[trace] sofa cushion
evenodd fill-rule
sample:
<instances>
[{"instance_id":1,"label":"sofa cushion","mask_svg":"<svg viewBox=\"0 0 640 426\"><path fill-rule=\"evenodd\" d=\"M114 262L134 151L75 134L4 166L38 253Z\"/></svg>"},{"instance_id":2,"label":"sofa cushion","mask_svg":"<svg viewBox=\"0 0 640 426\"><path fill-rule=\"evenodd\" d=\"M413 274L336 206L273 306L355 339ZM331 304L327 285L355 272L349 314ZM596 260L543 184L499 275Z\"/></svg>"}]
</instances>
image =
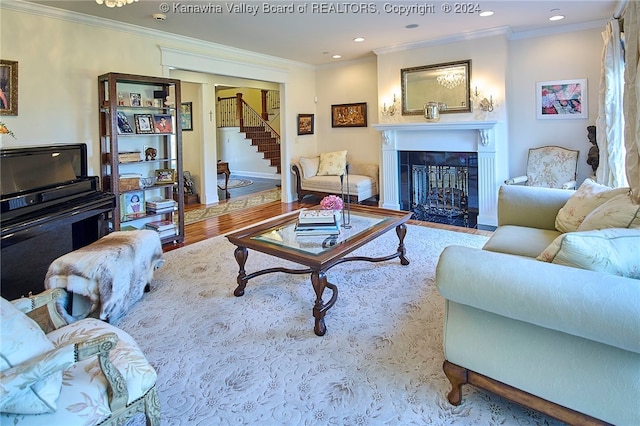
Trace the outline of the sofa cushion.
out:
<instances>
[{"instance_id":1,"label":"sofa cushion","mask_svg":"<svg viewBox=\"0 0 640 426\"><path fill-rule=\"evenodd\" d=\"M498 227L494 233L482 249L490 251L518 255L534 258L540 254L542 250L549 246L560 233L557 231L540 229L511 225L503 225Z\"/></svg>"},{"instance_id":2,"label":"sofa cushion","mask_svg":"<svg viewBox=\"0 0 640 426\"><path fill-rule=\"evenodd\" d=\"M347 150L337 151L325 153L320 153L320 161L318 170L317 175L323 176L332 175L337 176L341 175L345 173L346 166L346 162Z\"/></svg>"},{"instance_id":3,"label":"sofa cushion","mask_svg":"<svg viewBox=\"0 0 640 426\"><path fill-rule=\"evenodd\" d=\"M302 179L302 185L303 189L313 191L323 192L337 194L341 194L341 188L339 179L339 176L322 176L318 175L310 179ZM350 195L355 195L376 190L376 182L368 176L354 175L350 175L348 189ZM344 181L344 193L347 194L347 183L345 178Z\"/></svg>"},{"instance_id":4,"label":"sofa cushion","mask_svg":"<svg viewBox=\"0 0 640 426\"><path fill-rule=\"evenodd\" d=\"M598 207L588 214L578 228L577 231L586 231L609 228L640 228L640 205L633 204L630 193L617 195Z\"/></svg>"},{"instance_id":5,"label":"sofa cushion","mask_svg":"<svg viewBox=\"0 0 640 426\"><path fill-rule=\"evenodd\" d=\"M303 178L310 178L316 176L318 172L320 161L320 156L314 157L299 157L299 161L302 171Z\"/></svg>"},{"instance_id":6,"label":"sofa cushion","mask_svg":"<svg viewBox=\"0 0 640 426\"><path fill-rule=\"evenodd\" d=\"M640 279L640 257L637 249L640 245L640 230L619 228L606 229L582 232L574 232L563 234L556 239L553 243L538 256L538 260L557 264L613 274L630 278Z\"/></svg>"},{"instance_id":7,"label":"sofa cushion","mask_svg":"<svg viewBox=\"0 0 640 426\"><path fill-rule=\"evenodd\" d=\"M629 188L613 188L597 183L591 179L587 178L559 211L556 217L555 226L557 230L563 233L576 231L585 218L590 213L596 208L615 196L628 193Z\"/></svg>"},{"instance_id":8,"label":"sofa cushion","mask_svg":"<svg viewBox=\"0 0 640 426\"><path fill-rule=\"evenodd\" d=\"M10 302L2 298L0 302L0 371L4 371L37 356L41 355L54 349L54 345L47 337L38 325ZM61 390L62 380L62 371L58 371L31 386L20 389L11 388L8 395L3 394L0 400L0 411L5 413L22 414L38 414L56 411L57 407L57 400Z\"/></svg>"}]
</instances>

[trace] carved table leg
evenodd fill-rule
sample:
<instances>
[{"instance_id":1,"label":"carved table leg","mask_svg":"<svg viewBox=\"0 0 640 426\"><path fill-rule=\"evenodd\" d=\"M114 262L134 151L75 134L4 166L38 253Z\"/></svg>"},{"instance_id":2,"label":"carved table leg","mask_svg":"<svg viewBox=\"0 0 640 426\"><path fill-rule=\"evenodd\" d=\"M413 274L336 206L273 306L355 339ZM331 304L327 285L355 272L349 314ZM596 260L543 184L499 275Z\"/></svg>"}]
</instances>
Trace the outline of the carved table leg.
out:
<instances>
[{"instance_id":1,"label":"carved table leg","mask_svg":"<svg viewBox=\"0 0 640 426\"><path fill-rule=\"evenodd\" d=\"M313 314L315 321L314 331L317 336L323 336L326 332L326 328L324 320L325 313L336 303L338 293L337 288L335 285L328 282L325 273L322 271L312 271L311 278L312 285L316 294L316 301L313 310ZM332 290L332 295L330 300L325 304L321 298L326 287Z\"/></svg>"},{"instance_id":2,"label":"carved table leg","mask_svg":"<svg viewBox=\"0 0 640 426\"><path fill-rule=\"evenodd\" d=\"M468 369L452 364L445 360L443 366L443 370L452 385L452 389L447 397L449 402L453 405L460 405L462 398L461 386L468 383Z\"/></svg>"},{"instance_id":3,"label":"carved table leg","mask_svg":"<svg viewBox=\"0 0 640 426\"><path fill-rule=\"evenodd\" d=\"M407 229L406 225L404 223L396 226L396 233L399 240L398 253L400 253L400 259L402 265L409 265L410 261L406 256L406 248L404 244L404 239L406 235Z\"/></svg>"},{"instance_id":4,"label":"carved table leg","mask_svg":"<svg viewBox=\"0 0 640 426\"><path fill-rule=\"evenodd\" d=\"M248 252L247 248L243 247L236 247L234 252L234 256L239 266L239 272L237 277L237 281L238 287L234 290L234 295L238 297L244 295L245 288L248 281L246 273L245 268L246 261L248 257Z\"/></svg>"}]
</instances>

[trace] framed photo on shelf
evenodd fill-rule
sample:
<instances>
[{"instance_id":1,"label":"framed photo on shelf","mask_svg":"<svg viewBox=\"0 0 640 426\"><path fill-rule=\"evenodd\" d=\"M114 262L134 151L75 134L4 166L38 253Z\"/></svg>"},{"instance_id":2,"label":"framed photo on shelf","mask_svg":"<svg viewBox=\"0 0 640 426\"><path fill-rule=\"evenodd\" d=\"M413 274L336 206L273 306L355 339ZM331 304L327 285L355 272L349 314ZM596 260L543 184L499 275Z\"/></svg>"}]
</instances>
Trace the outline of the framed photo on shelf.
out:
<instances>
[{"instance_id":1,"label":"framed photo on shelf","mask_svg":"<svg viewBox=\"0 0 640 426\"><path fill-rule=\"evenodd\" d=\"M538 119L584 119L588 118L588 92L586 79L576 79L572 80L567 80L540 82L536 83L536 107Z\"/></svg>"},{"instance_id":2,"label":"framed photo on shelf","mask_svg":"<svg viewBox=\"0 0 640 426\"><path fill-rule=\"evenodd\" d=\"M157 169L156 172L156 182L161 184L162 183L175 183L176 179L176 173L174 169Z\"/></svg>"},{"instance_id":3,"label":"framed photo on shelf","mask_svg":"<svg viewBox=\"0 0 640 426\"><path fill-rule=\"evenodd\" d=\"M18 61L0 60L0 115L14 116L18 115Z\"/></svg>"},{"instance_id":4,"label":"framed photo on shelf","mask_svg":"<svg viewBox=\"0 0 640 426\"><path fill-rule=\"evenodd\" d=\"M130 134L134 133L134 132L128 120L127 116L123 112L119 111L117 114L118 133L125 134Z\"/></svg>"},{"instance_id":5,"label":"framed photo on shelf","mask_svg":"<svg viewBox=\"0 0 640 426\"><path fill-rule=\"evenodd\" d=\"M171 114L156 114L153 116L154 124L154 129L155 133L165 134L169 134L173 133L172 118Z\"/></svg>"},{"instance_id":6,"label":"framed photo on shelf","mask_svg":"<svg viewBox=\"0 0 640 426\"><path fill-rule=\"evenodd\" d=\"M357 103L333 105L331 107L332 127L367 127L367 106L366 101L362 103Z\"/></svg>"},{"instance_id":7,"label":"framed photo on shelf","mask_svg":"<svg viewBox=\"0 0 640 426\"><path fill-rule=\"evenodd\" d=\"M298 114L298 121L297 119L298 129L297 134L300 135L314 134L314 114Z\"/></svg>"},{"instance_id":8,"label":"framed photo on shelf","mask_svg":"<svg viewBox=\"0 0 640 426\"><path fill-rule=\"evenodd\" d=\"M192 102L183 102L181 105L181 129L184 131L193 131Z\"/></svg>"},{"instance_id":9,"label":"framed photo on shelf","mask_svg":"<svg viewBox=\"0 0 640 426\"><path fill-rule=\"evenodd\" d=\"M135 107L141 107L142 105L142 98L140 93L130 93L130 106Z\"/></svg>"},{"instance_id":10,"label":"framed photo on shelf","mask_svg":"<svg viewBox=\"0 0 640 426\"><path fill-rule=\"evenodd\" d=\"M150 114L134 114L135 125L136 129L136 133L141 134L151 134L155 132L153 124L153 116Z\"/></svg>"},{"instance_id":11,"label":"framed photo on shelf","mask_svg":"<svg viewBox=\"0 0 640 426\"><path fill-rule=\"evenodd\" d=\"M129 192L122 195L123 199L121 203L121 218L124 220L130 220L138 218L145 216L145 208L144 191L135 191L133 192Z\"/></svg>"}]
</instances>

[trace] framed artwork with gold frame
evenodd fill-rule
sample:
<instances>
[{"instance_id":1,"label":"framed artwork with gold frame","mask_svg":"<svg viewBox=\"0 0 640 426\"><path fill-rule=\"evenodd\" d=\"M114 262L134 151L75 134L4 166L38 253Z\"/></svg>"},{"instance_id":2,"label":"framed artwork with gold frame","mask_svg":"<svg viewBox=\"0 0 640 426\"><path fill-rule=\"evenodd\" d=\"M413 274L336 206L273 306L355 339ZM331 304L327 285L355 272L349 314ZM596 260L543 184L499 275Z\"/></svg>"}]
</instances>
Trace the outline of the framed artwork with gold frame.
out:
<instances>
[{"instance_id":1,"label":"framed artwork with gold frame","mask_svg":"<svg viewBox=\"0 0 640 426\"><path fill-rule=\"evenodd\" d=\"M332 105L331 107L332 127L367 127L367 105L366 101L361 103L356 103Z\"/></svg>"},{"instance_id":2,"label":"framed artwork with gold frame","mask_svg":"<svg viewBox=\"0 0 640 426\"><path fill-rule=\"evenodd\" d=\"M0 115L18 116L18 61L0 60Z\"/></svg>"}]
</instances>

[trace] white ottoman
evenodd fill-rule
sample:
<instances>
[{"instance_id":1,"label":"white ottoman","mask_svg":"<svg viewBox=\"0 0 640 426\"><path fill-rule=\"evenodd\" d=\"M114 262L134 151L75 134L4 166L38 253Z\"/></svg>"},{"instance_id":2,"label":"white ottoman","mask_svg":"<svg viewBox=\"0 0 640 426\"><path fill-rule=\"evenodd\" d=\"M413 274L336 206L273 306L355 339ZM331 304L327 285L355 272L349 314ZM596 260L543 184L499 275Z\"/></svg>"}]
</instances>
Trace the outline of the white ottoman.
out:
<instances>
[{"instance_id":1,"label":"white ottoman","mask_svg":"<svg viewBox=\"0 0 640 426\"><path fill-rule=\"evenodd\" d=\"M89 245L62 256L51 263L45 278L45 288L61 287L74 294L74 306L70 320L74 321L87 316L100 307L100 320L113 321L123 315L129 307L140 299L153 278L153 271L164 264L161 242L158 233L152 230L138 230L136 231L116 231Z\"/></svg>"}]
</instances>

